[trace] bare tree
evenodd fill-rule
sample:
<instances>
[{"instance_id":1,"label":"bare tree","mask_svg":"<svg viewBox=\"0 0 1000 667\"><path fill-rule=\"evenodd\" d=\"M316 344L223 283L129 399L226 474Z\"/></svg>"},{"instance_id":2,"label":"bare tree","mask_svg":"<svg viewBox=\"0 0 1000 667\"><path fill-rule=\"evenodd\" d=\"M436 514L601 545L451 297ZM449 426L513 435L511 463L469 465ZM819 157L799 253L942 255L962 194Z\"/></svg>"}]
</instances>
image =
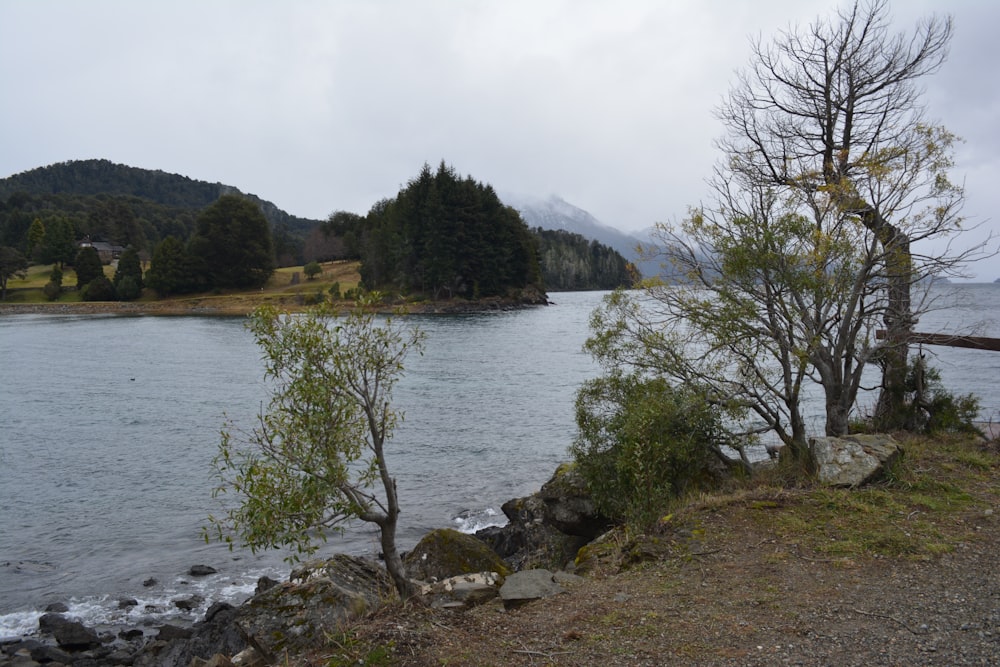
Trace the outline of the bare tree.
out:
<instances>
[{"instance_id":1,"label":"bare tree","mask_svg":"<svg viewBox=\"0 0 1000 667\"><path fill-rule=\"evenodd\" d=\"M930 239L948 237L960 230L963 189L947 180L953 138L946 130L927 124L918 80L937 71L945 59L953 28L951 17L931 17L918 23L912 35L892 33L887 1L854 2L830 21L819 19L806 29L788 30L769 43L759 39L754 43L752 61L717 112L728 130L720 145L733 169L759 185L800 191L807 198L833 201L843 214L856 217L877 239L882 248L882 275L887 293L882 317L888 333L879 357L885 371L876 416L888 424L903 402L909 335L918 315L912 302L911 286L930 275L953 272L966 256L922 254Z\"/></svg>"}]
</instances>

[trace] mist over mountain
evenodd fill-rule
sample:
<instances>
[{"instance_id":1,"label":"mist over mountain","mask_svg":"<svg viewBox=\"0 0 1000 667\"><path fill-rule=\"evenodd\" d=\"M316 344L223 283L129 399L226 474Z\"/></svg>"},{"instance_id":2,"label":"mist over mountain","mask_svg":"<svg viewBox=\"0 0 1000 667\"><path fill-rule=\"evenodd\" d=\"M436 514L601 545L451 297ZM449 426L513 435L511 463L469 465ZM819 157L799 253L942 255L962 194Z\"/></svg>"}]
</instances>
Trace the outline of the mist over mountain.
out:
<instances>
[{"instance_id":1,"label":"mist over mountain","mask_svg":"<svg viewBox=\"0 0 1000 667\"><path fill-rule=\"evenodd\" d=\"M640 239L601 222L588 212L569 203L554 194L544 198L505 193L500 195L504 203L515 208L530 227L540 227L544 229L563 230L579 234L589 239L596 240L618 251L629 261L634 263L637 258L636 246L640 243Z\"/></svg>"}]
</instances>

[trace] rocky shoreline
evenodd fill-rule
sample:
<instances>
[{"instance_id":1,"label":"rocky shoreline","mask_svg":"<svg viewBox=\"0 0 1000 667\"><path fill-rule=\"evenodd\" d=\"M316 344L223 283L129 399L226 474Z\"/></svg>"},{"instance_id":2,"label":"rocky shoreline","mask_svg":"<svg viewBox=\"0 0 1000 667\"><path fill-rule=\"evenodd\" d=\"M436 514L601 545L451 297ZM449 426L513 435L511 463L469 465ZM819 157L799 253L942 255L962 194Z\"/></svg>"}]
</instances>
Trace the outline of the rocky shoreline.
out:
<instances>
[{"instance_id":1,"label":"rocky shoreline","mask_svg":"<svg viewBox=\"0 0 1000 667\"><path fill-rule=\"evenodd\" d=\"M202 619L186 627L170 623L157 626L96 629L66 615L66 605L51 605L40 619L38 635L0 643L0 667L74 666L79 667L187 667L191 665L262 665L274 661L281 653L306 651L322 632L345 620L360 617L395 597L395 590L381 565L356 557L338 553L328 560L311 562L292 571L287 582L261 579L253 596L238 608L226 603L212 603ZM506 605L514 606L563 591L562 585L576 580L569 572L578 549L609 527L611 523L597 514L581 480L569 467L560 467L538 493L509 501L502 506L509 522L506 526L486 529L473 536L449 529L433 530L404 558L409 575L420 584L423 603L430 607L456 609L478 605L500 596ZM173 603L180 608L196 609L205 600L179 599ZM212 567L196 565L188 573L193 577L214 573ZM120 600L119 605L135 604L135 600Z\"/></svg>"}]
</instances>

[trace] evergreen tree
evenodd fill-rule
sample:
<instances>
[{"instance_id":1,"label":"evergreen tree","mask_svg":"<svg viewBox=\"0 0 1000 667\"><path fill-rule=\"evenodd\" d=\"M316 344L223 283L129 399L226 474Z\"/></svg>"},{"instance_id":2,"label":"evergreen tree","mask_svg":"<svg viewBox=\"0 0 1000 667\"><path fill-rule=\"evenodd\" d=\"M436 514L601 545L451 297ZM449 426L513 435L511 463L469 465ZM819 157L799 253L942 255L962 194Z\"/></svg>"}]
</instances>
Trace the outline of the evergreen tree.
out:
<instances>
[{"instance_id":1,"label":"evergreen tree","mask_svg":"<svg viewBox=\"0 0 1000 667\"><path fill-rule=\"evenodd\" d=\"M149 270L146 272L145 283L162 297L195 291L201 286L194 272L192 259L188 254L183 243L175 237L169 236L155 246Z\"/></svg>"},{"instance_id":2,"label":"evergreen tree","mask_svg":"<svg viewBox=\"0 0 1000 667\"><path fill-rule=\"evenodd\" d=\"M103 275L103 267L97 250L91 246L85 246L79 250L73 263L77 276L77 288L82 289L92 281L98 277Z\"/></svg>"},{"instance_id":3,"label":"evergreen tree","mask_svg":"<svg viewBox=\"0 0 1000 667\"><path fill-rule=\"evenodd\" d=\"M197 230L189 245L189 253L200 262L205 281L211 288L241 288L258 287L264 285L273 273L275 266L270 229L266 218L255 203L238 196L225 195L202 212L197 221Z\"/></svg>"},{"instance_id":4,"label":"evergreen tree","mask_svg":"<svg viewBox=\"0 0 1000 667\"><path fill-rule=\"evenodd\" d=\"M442 162L435 173L426 163L418 176L407 184L394 199L382 201L375 205L366 217L358 246L362 261L362 279L369 288L392 288L404 291L417 291L436 298L459 296L469 298L500 296L530 286L542 289L535 239L516 210L502 204L492 187L478 182L470 177L460 178L453 169Z\"/></svg>"},{"instance_id":5,"label":"evergreen tree","mask_svg":"<svg viewBox=\"0 0 1000 667\"><path fill-rule=\"evenodd\" d=\"M141 264L138 253L133 247L129 247L123 252L118 261L113 280L115 287L118 288L121 281L126 277L131 277L140 288L142 287L142 271Z\"/></svg>"}]
</instances>

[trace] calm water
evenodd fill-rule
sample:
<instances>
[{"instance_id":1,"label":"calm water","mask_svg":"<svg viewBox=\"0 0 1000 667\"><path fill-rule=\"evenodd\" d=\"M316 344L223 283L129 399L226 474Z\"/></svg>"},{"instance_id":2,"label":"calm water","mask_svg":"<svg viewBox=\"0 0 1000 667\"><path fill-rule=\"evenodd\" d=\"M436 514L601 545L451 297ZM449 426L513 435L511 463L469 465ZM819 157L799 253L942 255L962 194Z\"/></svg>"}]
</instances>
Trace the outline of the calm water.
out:
<instances>
[{"instance_id":1,"label":"calm water","mask_svg":"<svg viewBox=\"0 0 1000 667\"><path fill-rule=\"evenodd\" d=\"M203 543L199 530L213 507L211 465L225 413L247 426L266 397L259 354L240 318L180 318L17 315L0 319L0 637L27 634L37 627L38 610L55 601L70 603L71 611L91 623L130 624L182 615L169 602L198 592L211 601L243 599L261 574L281 577L288 571L280 553L253 555ZM405 550L430 529L449 525L468 530L504 519L498 509L505 500L535 491L563 459L575 432L572 409L576 387L598 371L582 350L590 312L599 302L601 293L554 294L555 306L508 313L411 318L428 333L425 355L412 357L396 398L407 417L390 446L390 467L398 481L403 512L399 540ZM1000 376L1000 353L938 348L933 364L941 369L946 384L958 393L975 392L983 399L983 418L1000 420L995 378ZM954 331L1000 314L1000 285L958 287L944 310L924 316L920 331ZM333 539L327 549L371 555L376 549L376 534L359 526L342 539ZM214 566L220 574L198 581L184 575L197 562ZM130 611L118 610L117 600L127 595L141 603ZM1000 327L993 321L979 335L1000 336ZM158 584L142 586L152 576Z\"/></svg>"}]
</instances>

